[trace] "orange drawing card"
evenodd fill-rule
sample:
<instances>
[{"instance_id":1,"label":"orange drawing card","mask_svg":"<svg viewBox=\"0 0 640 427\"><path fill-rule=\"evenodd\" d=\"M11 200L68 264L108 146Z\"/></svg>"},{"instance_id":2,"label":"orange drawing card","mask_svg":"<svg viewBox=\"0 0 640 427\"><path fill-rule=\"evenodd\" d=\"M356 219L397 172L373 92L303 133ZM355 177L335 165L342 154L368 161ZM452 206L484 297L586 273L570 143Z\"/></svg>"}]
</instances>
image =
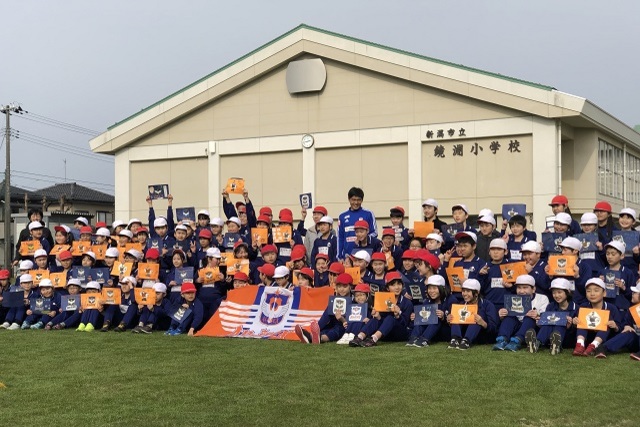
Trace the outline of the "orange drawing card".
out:
<instances>
[{"instance_id":1,"label":"orange drawing card","mask_svg":"<svg viewBox=\"0 0 640 427\"><path fill-rule=\"evenodd\" d=\"M392 311L392 306L396 303L397 299L395 294L391 292L379 292L381 291L375 293L374 300L374 309L379 312L388 312Z\"/></svg>"},{"instance_id":2,"label":"orange drawing card","mask_svg":"<svg viewBox=\"0 0 640 427\"><path fill-rule=\"evenodd\" d=\"M550 255L548 260L549 270L549 276L575 276L575 270L574 268L577 260L575 255Z\"/></svg>"},{"instance_id":3,"label":"orange drawing card","mask_svg":"<svg viewBox=\"0 0 640 427\"><path fill-rule=\"evenodd\" d=\"M276 243L287 243L291 241L292 237L292 227L289 225L284 225L276 227L272 228L273 242Z\"/></svg>"},{"instance_id":4,"label":"orange drawing card","mask_svg":"<svg viewBox=\"0 0 640 427\"><path fill-rule=\"evenodd\" d=\"M434 231L434 225L433 221L414 221L414 236L416 237L425 238Z\"/></svg>"},{"instance_id":5,"label":"orange drawing card","mask_svg":"<svg viewBox=\"0 0 640 427\"><path fill-rule=\"evenodd\" d=\"M525 267L525 261L516 262L499 265L502 274L502 278L504 282L510 283L514 283L519 276L528 274Z\"/></svg>"},{"instance_id":6,"label":"orange drawing card","mask_svg":"<svg viewBox=\"0 0 640 427\"><path fill-rule=\"evenodd\" d=\"M245 187L245 182L243 178L233 177L227 180L226 188L225 188L227 193L232 194L243 194Z\"/></svg>"},{"instance_id":7,"label":"orange drawing card","mask_svg":"<svg viewBox=\"0 0 640 427\"><path fill-rule=\"evenodd\" d=\"M134 288L136 303L140 305L154 305L156 301L156 291L152 288Z\"/></svg>"},{"instance_id":8,"label":"orange drawing card","mask_svg":"<svg viewBox=\"0 0 640 427\"><path fill-rule=\"evenodd\" d=\"M596 331L606 331L608 327L607 324L609 320L609 316L610 312L607 310L602 310L585 307L579 308L578 317L579 321L578 326L577 324L578 329L584 329Z\"/></svg>"},{"instance_id":9,"label":"orange drawing card","mask_svg":"<svg viewBox=\"0 0 640 427\"><path fill-rule=\"evenodd\" d=\"M452 292L462 292L462 284L465 279L464 271L463 267L446 267L446 272L448 279L449 285Z\"/></svg>"},{"instance_id":10,"label":"orange drawing card","mask_svg":"<svg viewBox=\"0 0 640 427\"><path fill-rule=\"evenodd\" d=\"M159 264L155 263L139 263L138 268L138 278L145 280L157 280L159 276Z\"/></svg>"},{"instance_id":11,"label":"orange drawing card","mask_svg":"<svg viewBox=\"0 0 640 427\"><path fill-rule=\"evenodd\" d=\"M102 296L103 304L108 305L117 305L121 304L121 290L118 288L102 288Z\"/></svg>"},{"instance_id":12,"label":"orange drawing card","mask_svg":"<svg viewBox=\"0 0 640 427\"><path fill-rule=\"evenodd\" d=\"M475 324L475 314L477 314L478 306L476 305L456 304L451 305L451 314L453 317L451 324Z\"/></svg>"}]
</instances>

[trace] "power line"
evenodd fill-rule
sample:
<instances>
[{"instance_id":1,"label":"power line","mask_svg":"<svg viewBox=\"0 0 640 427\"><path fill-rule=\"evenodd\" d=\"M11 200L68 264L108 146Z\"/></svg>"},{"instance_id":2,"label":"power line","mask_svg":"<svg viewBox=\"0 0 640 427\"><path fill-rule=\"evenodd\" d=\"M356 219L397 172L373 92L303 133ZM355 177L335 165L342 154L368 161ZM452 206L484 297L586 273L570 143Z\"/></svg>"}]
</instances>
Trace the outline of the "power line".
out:
<instances>
[{"instance_id":1,"label":"power line","mask_svg":"<svg viewBox=\"0 0 640 427\"><path fill-rule=\"evenodd\" d=\"M41 142L59 146L61 148L66 149L73 150L81 154L90 155L105 160L113 160L113 157L109 158L103 157L105 155L94 153L90 150L75 146L71 144L65 143L48 138L26 132L17 130L17 138L21 138L21 135L27 135L25 137L33 140L37 140Z\"/></svg>"},{"instance_id":2,"label":"power line","mask_svg":"<svg viewBox=\"0 0 640 427\"><path fill-rule=\"evenodd\" d=\"M38 173L27 171L22 171L14 169L10 172L26 175L28 177L33 175L41 177L59 179L63 179L62 177L51 175ZM102 182L98 182L87 180L68 177L66 178L72 181L88 183L90 184L114 188L114 185L112 184Z\"/></svg>"},{"instance_id":3,"label":"power line","mask_svg":"<svg viewBox=\"0 0 640 427\"><path fill-rule=\"evenodd\" d=\"M98 135L100 132L87 128L65 122L34 113L32 111L28 113L31 116L56 123L66 126L74 128L91 133Z\"/></svg>"},{"instance_id":4,"label":"power line","mask_svg":"<svg viewBox=\"0 0 640 427\"><path fill-rule=\"evenodd\" d=\"M55 122L44 120L38 118L32 117L28 117L24 115L16 115L16 117L30 121L42 124L47 125L60 129L64 130L83 134L91 136L96 136L100 134L95 131L89 130L84 130L59 124Z\"/></svg>"},{"instance_id":5,"label":"power line","mask_svg":"<svg viewBox=\"0 0 640 427\"><path fill-rule=\"evenodd\" d=\"M113 159L104 158L98 157L94 154L86 153L75 151L66 147L45 142L41 141L31 137L26 137L20 136L19 139L34 144L49 148L55 150L63 151L70 154L75 155L88 159L92 160L96 160L109 163L113 163Z\"/></svg>"}]
</instances>

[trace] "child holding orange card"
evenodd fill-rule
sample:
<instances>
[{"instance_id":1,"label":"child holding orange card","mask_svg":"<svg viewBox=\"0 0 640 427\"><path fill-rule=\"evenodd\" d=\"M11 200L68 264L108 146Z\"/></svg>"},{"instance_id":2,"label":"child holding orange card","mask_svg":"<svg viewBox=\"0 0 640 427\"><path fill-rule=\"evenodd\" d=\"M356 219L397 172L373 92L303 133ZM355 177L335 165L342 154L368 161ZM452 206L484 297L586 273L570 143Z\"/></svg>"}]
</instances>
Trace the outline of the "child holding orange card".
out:
<instances>
[{"instance_id":1,"label":"child holding orange card","mask_svg":"<svg viewBox=\"0 0 640 427\"><path fill-rule=\"evenodd\" d=\"M75 331L93 332L102 322L102 308L93 308L89 309L81 309L82 313L79 326ZM96 298L100 298L101 285L95 281L91 281L86 284L85 288L86 294L95 296Z\"/></svg>"},{"instance_id":2,"label":"child holding orange card","mask_svg":"<svg viewBox=\"0 0 640 427\"><path fill-rule=\"evenodd\" d=\"M150 334L154 328L158 328L159 321L167 315L167 312L170 308L170 302L165 298L167 291L165 283L157 282L151 287L155 293L155 304L151 305L138 305L138 308L141 314L137 326L132 331L132 333L141 333Z\"/></svg>"},{"instance_id":3,"label":"child holding orange card","mask_svg":"<svg viewBox=\"0 0 640 427\"><path fill-rule=\"evenodd\" d=\"M345 317L348 314L338 310L334 311L333 304L329 304L318 321L312 321L307 331L299 324L295 326L294 331L302 343L313 344L332 342L338 341L345 333L345 329L347 325L347 321ZM350 301L352 278L348 273L341 273L336 280L335 295L338 297L344 297Z\"/></svg>"},{"instance_id":4,"label":"child holding orange card","mask_svg":"<svg viewBox=\"0 0 640 427\"><path fill-rule=\"evenodd\" d=\"M137 284L137 280L132 276L126 276L118 282L121 292L121 301L119 305L112 304L107 306L104 312L104 318L103 325L100 331L107 332L111 324L116 324L115 332L122 332L133 325L137 316L138 311L135 299L135 295L133 289Z\"/></svg>"},{"instance_id":5,"label":"child holding orange card","mask_svg":"<svg viewBox=\"0 0 640 427\"><path fill-rule=\"evenodd\" d=\"M221 258L221 251L217 248L208 248L206 251L206 265L204 268L213 275L217 271L217 277L213 277L211 280L206 280L206 275L203 277L199 274L195 281L199 287L197 297L203 305L204 314L203 325L212 317L219 307L227 292L227 286L224 280L224 275L219 272L219 265Z\"/></svg>"},{"instance_id":6,"label":"child holding orange card","mask_svg":"<svg viewBox=\"0 0 640 427\"><path fill-rule=\"evenodd\" d=\"M404 341L408 339L409 335L408 327L410 323L410 317L413 312L413 305L410 299L406 298L404 294L404 286L401 274L397 271L386 273L385 280L388 291L394 294L396 298L396 302L390 305L390 311L381 313L374 308L371 313L371 320L366 324L362 330L348 345L352 347L374 347L381 338L390 341Z\"/></svg>"},{"instance_id":7,"label":"child holding orange card","mask_svg":"<svg viewBox=\"0 0 640 427\"><path fill-rule=\"evenodd\" d=\"M582 310L579 310L579 315L573 318L573 324L577 326L577 342L572 354L575 356L591 356L595 355L600 345L610 337L612 333L618 332L621 328L620 312L616 306L604 300L606 293L606 284L599 278L591 278L586 283L585 289L587 302L580 305L581 308L609 311L609 319L606 324L606 329L597 331L588 329L588 321L596 328L601 321L601 317L598 313L594 311L585 318L581 319L580 316ZM585 349L585 343L592 340L592 341Z\"/></svg>"},{"instance_id":8,"label":"child holding orange card","mask_svg":"<svg viewBox=\"0 0 640 427\"><path fill-rule=\"evenodd\" d=\"M465 305L477 305L477 312L474 316L474 324L466 325L452 324L454 319L452 314L448 313L447 320L451 326L451 339L448 348L451 349L468 350L475 341L482 342L489 342L497 330L499 323L497 312L494 305L489 301L480 297L481 283L475 279L468 279L463 282L461 295Z\"/></svg>"},{"instance_id":9,"label":"child holding orange card","mask_svg":"<svg viewBox=\"0 0 640 427\"><path fill-rule=\"evenodd\" d=\"M640 285L630 288L632 294L631 301L632 307L625 311L622 326L623 328L621 332L612 338L604 342L598 349L596 353L596 358L606 358L608 354L620 352L624 349L628 350L632 352L637 352L631 354L631 358L638 360L637 353L640 348L640 328L636 319L640 320ZM632 309L635 313L635 319L632 313Z\"/></svg>"}]
</instances>

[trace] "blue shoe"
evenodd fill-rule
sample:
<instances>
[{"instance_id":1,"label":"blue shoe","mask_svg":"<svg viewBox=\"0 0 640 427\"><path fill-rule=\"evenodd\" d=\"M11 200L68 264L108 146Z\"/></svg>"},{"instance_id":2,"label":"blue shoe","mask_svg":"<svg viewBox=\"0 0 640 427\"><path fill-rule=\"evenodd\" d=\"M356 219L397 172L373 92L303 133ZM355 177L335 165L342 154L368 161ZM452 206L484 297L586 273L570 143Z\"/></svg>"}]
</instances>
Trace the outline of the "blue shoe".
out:
<instances>
[{"instance_id":1,"label":"blue shoe","mask_svg":"<svg viewBox=\"0 0 640 427\"><path fill-rule=\"evenodd\" d=\"M492 349L494 351L504 351L508 344L503 336L498 336L496 342Z\"/></svg>"},{"instance_id":2,"label":"blue shoe","mask_svg":"<svg viewBox=\"0 0 640 427\"><path fill-rule=\"evenodd\" d=\"M167 336L172 335L172 332L176 331L173 329L169 329L163 333L165 334L163 335Z\"/></svg>"},{"instance_id":3,"label":"blue shoe","mask_svg":"<svg viewBox=\"0 0 640 427\"><path fill-rule=\"evenodd\" d=\"M181 331L178 329L173 329L175 330L168 331L170 336L176 336L181 334Z\"/></svg>"},{"instance_id":4,"label":"blue shoe","mask_svg":"<svg viewBox=\"0 0 640 427\"><path fill-rule=\"evenodd\" d=\"M518 338L514 337L513 337L507 345L506 344L505 350L516 352L520 350L522 346L521 342Z\"/></svg>"}]
</instances>

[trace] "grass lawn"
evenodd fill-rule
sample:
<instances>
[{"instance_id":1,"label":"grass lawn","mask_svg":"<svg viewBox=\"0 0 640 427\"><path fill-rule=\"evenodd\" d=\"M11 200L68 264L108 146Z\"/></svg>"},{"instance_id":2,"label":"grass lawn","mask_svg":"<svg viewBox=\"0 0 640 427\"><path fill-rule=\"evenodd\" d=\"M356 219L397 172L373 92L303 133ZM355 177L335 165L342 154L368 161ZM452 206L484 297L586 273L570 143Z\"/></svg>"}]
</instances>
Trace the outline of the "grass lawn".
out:
<instances>
[{"instance_id":1,"label":"grass lawn","mask_svg":"<svg viewBox=\"0 0 640 427\"><path fill-rule=\"evenodd\" d=\"M638 425L637 395L640 378L640 363L630 360L626 353L603 360L572 357L568 351L554 358L545 352L540 354L491 352L489 346L474 347L468 351L447 350L445 344L437 344L426 349L405 348L403 344L383 344L371 349L347 348L333 344L313 346L291 342L233 339L166 337L158 333L147 335L61 331L0 331L0 380L7 388L0 388L0 426L76 425L109 426L283 425L287 426L330 425L412 425L579 426Z\"/></svg>"}]
</instances>

